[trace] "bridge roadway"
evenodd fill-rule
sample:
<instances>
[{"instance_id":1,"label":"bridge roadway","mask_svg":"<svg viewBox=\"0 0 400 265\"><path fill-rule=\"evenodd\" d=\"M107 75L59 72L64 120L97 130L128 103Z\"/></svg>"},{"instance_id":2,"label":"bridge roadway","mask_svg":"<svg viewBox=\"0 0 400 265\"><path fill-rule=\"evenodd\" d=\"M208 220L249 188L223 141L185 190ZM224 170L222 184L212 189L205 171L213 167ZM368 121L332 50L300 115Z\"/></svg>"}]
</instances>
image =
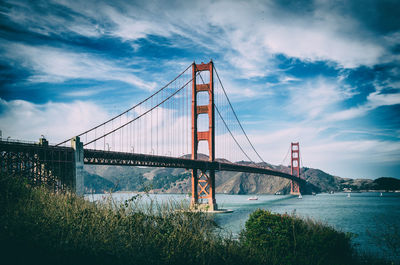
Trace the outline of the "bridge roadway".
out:
<instances>
[{"instance_id":1,"label":"bridge roadway","mask_svg":"<svg viewBox=\"0 0 400 265\"><path fill-rule=\"evenodd\" d=\"M281 177L295 181L301 186L307 184L305 180L286 173L270 169L254 166L243 165L216 161L213 162L204 160L195 160L184 158L178 158L166 156L149 155L143 154L121 152L105 151L89 149L84 149L83 164L102 165L137 166L156 167L162 167L209 170L212 169L219 171L225 171L242 172L262 174ZM43 163L73 163L74 159L74 149L70 147L66 147L47 145L43 145L34 143L0 140L0 149L1 157L0 166L4 166L6 154L19 153L22 159L35 156Z\"/></svg>"},{"instance_id":2,"label":"bridge roadway","mask_svg":"<svg viewBox=\"0 0 400 265\"><path fill-rule=\"evenodd\" d=\"M141 154L120 152L105 151L88 149L84 149L84 164L101 165L139 166L156 167L184 168L189 169L193 169L191 168L206 170L212 169L220 171L227 171L242 172L262 174L281 177L296 181L301 186L305 185L306 181L304 179L298 178L292 175L278 171L260 167L243 165L216 161L196 160L163 156Z\"/></svg>"}]
</instances>

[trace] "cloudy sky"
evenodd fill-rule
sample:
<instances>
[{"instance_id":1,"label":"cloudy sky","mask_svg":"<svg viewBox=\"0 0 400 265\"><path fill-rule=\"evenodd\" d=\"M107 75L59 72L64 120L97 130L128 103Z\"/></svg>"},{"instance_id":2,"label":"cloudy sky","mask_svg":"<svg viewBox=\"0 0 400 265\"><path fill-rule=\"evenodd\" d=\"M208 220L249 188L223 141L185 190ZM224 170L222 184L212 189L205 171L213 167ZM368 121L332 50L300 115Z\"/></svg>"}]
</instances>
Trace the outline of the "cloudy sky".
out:
<instances>
[{"instance_id":1,"label":"cloudy sky","mask_svg":"<svg viewBox=\"0 0 400 265\"><path fill-rule=\"evenodd\" d=\"M206 62L213 59L240 119L265 161L275 164L282 163L291 141L300 141L303 165L318 168L335 175L355 178L400 177L400 9L400 2L381 0L337 1L320 0L312 1L127 1L17 1L3 0L0 4L0 129L5 137L36 141L43 133L52 142L66 139L128 108L161 87L193 61Z\"/></svg>"}]
</instances>

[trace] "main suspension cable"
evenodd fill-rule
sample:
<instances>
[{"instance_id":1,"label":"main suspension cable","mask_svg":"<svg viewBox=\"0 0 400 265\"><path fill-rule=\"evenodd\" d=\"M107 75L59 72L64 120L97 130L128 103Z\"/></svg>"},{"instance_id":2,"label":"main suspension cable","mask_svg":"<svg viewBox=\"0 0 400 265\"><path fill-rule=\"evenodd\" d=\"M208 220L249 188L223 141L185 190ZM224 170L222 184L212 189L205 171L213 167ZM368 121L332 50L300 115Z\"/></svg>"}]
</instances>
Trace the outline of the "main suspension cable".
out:
<instances>
[{"instance_id":1,"label":"main suspension cable","mask_svg":"<svg viewBox=\"0 0 400 265\"><path fill-rule=\"evenodd\" d=\"M284 163L288 155L291 148L292 147L289 147L285 156L281 163L281 165L285 165L282 163Z\"/></svg>"},{"instance_id":2,"label":"main suspension cable","mask_svg":"<svg viewBox=\"0 0 400 265\"><path fill-rule=\"evenodd\" d=\"M77 135L77 136L81 136L102 126L120 117L125 114L134 109L140 105L144 103L162 91L175 81L187 71L191 66L190 64L187 68L172 80L153 94L148 97L135 105L127 110L116 116L82 133ZM56 145L57 146L64 144L72 139L73 138L70 138Z\"/></svg>"},{"instance_id":3,"label":"main suspension cable","mask_svg":"<svg viewBox=\"0 0 400 265\"><path fill-rule=\"evenodd\" d=\"M234 136L232 132L229 128L227 124L223 118L217 106L214 103L214 106L218 113L225 126L230 134L234 140L235 142L246 157L252 162L254 162L247 154L238 142ZM203 77L199 74L200 77L203 83L204 85L205 83ZM208 89L210 90L210 88L208 85ZM201 73L202 72L197 72L200 73Z\"/></svg>"},{"instance_id":4,"label":"main suspension cable","mask_svg":"<svg viewBox=\"0 0 400 265\"><path fill-rule=\"evenodd\" d=\"M184 88L191 82L195 79L197 75L192 78L192 79L188 81L182 86L172 94L162 101L153 107L143 113L135 118L111 131L106 134L99 137L89 142L84 144L84 146L88 145L104 137L109 135L114 132L118 130L140 118L153 110L167 101L172 97L174 96Z\"/></svg>"},{"instance_id":5,"label":"main suspension cable","mask_svg":"<svg viewBox=\"0 0 400 265\"><path fill-rule=\"evenodd\" d=\"M215 67L214 65L214 69L220 84L229 104L234 115L241 129L250 145L254 151L257 155L260 160L265 163L266 163L259 154L254 147L246 133L237 116L235 110L234 110L232 105L228 97L221 80Z\"/></svg>"}]
</instances>

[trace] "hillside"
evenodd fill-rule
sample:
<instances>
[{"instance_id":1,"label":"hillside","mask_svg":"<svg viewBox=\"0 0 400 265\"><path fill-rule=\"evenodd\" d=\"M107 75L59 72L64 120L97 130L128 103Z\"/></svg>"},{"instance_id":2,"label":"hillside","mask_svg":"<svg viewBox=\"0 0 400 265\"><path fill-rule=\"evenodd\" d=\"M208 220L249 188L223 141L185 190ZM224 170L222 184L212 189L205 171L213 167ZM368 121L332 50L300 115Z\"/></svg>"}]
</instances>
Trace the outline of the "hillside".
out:
<instances>
[{"instance_id":1,"label":"hillside","mask_svg":"<svg viewBox=\"0 0 400 265\"><path fill-rule=\"evenodd\" d=\"M191 189L190 172L184 169L160 168L131 167L115 166L92 166L86 165L85 187L87 192L122 191L142 191L147 190L153 193L189 193ZM290 190L290 181L286 179L272 176L257 174L238 172L216 172L216 192L230 194L274 194L278 191L286 195ZM361 190L400 190L400 180L391 178L380 178L375 180L367 179L358 179L342 178L331 175L319 169L307 168L301 168L301 177L306 179L308 183L308 193L315 192L334 192L343 191L343 189L350 189L354 191ZM276 166L268 164L261 164L263 166L285 172L290 174L290 168L282 165ZM249 162L241 161L240 164L249 164Z\"/></svg>"}]
</instances>

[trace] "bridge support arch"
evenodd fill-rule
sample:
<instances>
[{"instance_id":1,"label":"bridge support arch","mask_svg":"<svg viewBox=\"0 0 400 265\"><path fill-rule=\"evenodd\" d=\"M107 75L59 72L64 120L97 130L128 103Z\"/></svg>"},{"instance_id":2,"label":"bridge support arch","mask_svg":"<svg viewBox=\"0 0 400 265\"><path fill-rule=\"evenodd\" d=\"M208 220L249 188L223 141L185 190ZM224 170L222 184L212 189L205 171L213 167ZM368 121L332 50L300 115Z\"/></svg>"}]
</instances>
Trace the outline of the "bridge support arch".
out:
<instances>
[{"instance_id":1,"label":"bridge support arch","mask_svg":"<svg viewBox=\"0 0 400 265\"><path fill-rule=\"evenodd\" d=\"M295 143L291 143L291 175L296 176L294 177L300 178L300 159L299 142ZM290 194L295 195L300 195L300 187L298 183L292 180L291 183L291 189Z\"/></svg>"},{"instance_id":2,"label":"bridge support arch","mask_svg":"<svg viewBox=\"0 0 400 265\"><path fill-rule=\"evenodd\" d=\"M213 66L213 62L211 61L205 65L204 63L200 64L192 63L192 125L191 129L192 133L192 152L191 159L196 160L198 155L198 145L200 141L208 141L209 159L211 162L215 160L215 125L214 102ZM215 169L209 169L209 170L193 168L191 180L192 182L192 189L191 208L200 208L205 207L210 211L218 210L215 198ZM208 131L198 131L198 116L201 114L207 114L209 122ZM197 84L196 79L198 72L209 72L209 83L205 84ZM209 96L208 104L199 106L197 104L197 94L200 92L207 92ZM207 204L199 204L200 200L207 200Z\"/></svg>"}]
</instances>

